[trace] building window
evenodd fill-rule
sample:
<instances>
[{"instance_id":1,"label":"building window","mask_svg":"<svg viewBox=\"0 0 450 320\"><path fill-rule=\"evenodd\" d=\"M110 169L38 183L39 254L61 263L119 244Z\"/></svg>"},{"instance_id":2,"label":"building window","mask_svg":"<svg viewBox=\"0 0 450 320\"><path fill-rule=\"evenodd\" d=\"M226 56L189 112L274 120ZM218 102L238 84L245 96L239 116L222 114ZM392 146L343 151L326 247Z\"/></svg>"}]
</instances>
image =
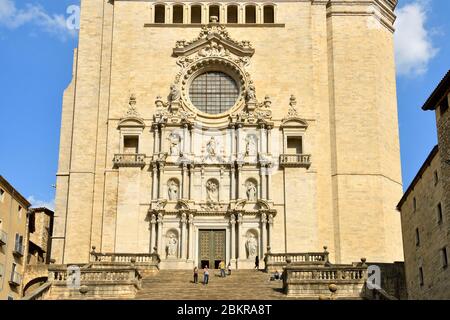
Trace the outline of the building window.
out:
<instances>
[{"instance_id":1,"label":"building window","mask_svg":"<svg viewBox=\"0 0 450 320\"><path fill-rule=\"evenodd\" d=\"M290 154L301 154L303 153L302 146L302 137L287 137L287 153Z\"/></svg>"},{"instance_id":2,"label":"building window","mask_svg":"<svg viewBox=\"0 0 450 320\"><path fill-rule=\"evenodd\" d=\"M416 246L419 246L420 244L420 237L419 230L417 227L415 231L416 242Z\"/></svg>"},{"instance_id":3,"label":"building window","mask_svg":"<svg viewBox=\"0 0 450 320\"><path fill-rule=\"evenodd\" d=\"M264 5L264 23L274 23L274 7L270 5L266 5L265 7Z\"/></svg>"},{"instance_id":4,"label":"building window","mask_svg":"<svg viewBox=\"0 0 450 320\"><path fill-rule=\"evenodd\" d=\"M209 7L209 22L212 22L211 17L216 16L218 20L219 23L220 19L220 9L218 5L212 5L210 6Z\"/></svg>"},{"instance_id":5,"label":"building window","mask_svg":"<svg viewBox=\"0 0 450 320\"><path fill-rule=\"evenodd\" d=\"M173 23L183 23L183 12L184 10L183 5L174 5L173 8Z\"/></svg>"},{"instance_id":6,"label":"building window","mask_svg":"<svg viewBox=\"0 0 450 320\"><path fill-rule=\"evenodd\" d=\"M231 5L227 7L227 23L238 23L238 7L235 5Z\"/></svg>"},{"instance_id":7,"label":"building window","mask_svg":"<svg viewBox=\"0 0 450 320\"><path fill-rule=\"evenodd\" d=\"M191 8L191 23L201 23L201 19L202 13L201 6L199 5L193 5Z\"/></svg>"},{"instance_id":8,"label":"building window","mask_svg":"<svg viewBox=\"0 0 450 320\"><path fill-rule=\"evenodd\" d=\"M437 218L438 224L441 224L443 220L443 216L442 207L441 203L438 203L437 208Z\"/></svg>"},{"instance_id":9,"label":"building window","mask_svg":"<svg viewBox=\"0 0 450 320\"><path fill-rule=\"evenodd\" d=\"M444 269L448 267L448 261L447 248L445 247L441 249L441 256L442 262L442 266Z\"/></svg>"},{"instance_id":10,"label":"building window","mask_svg":"<svg viewBox=\"0 0 450 320\"><path fill-rule=\"evenodd\" d=\"M136 136L125 136L124 139L124 153L127 154L137 154L139 150L138 151L139 138Z\"/></svg>"},{"instance_id":11,"label":"building window","mask_svg":"<svg viewBox=\"0 0 450 320\"><path fill-rule=\"evenodd\" d=\"M256 23L256 7L253 5L249 5L245 7L245 23Z\"/></svg>"},{"instance_id":12,"label":"building window","mask_svg":"<svg viewBox=\"0 0 450 320\"><path fill-rule=\"evenodd\" d=\"M165 23L165 5L159 4L157 5L155 5L155 23Z\"/></svg>"},{"instance_id":13,"label":"building window","mask_svg":"<svg viewBox=\"0 0 450 320\"><path fill-rule=\"evenodd\" d=\"M413 211L415 212L417 208L417 202L415 196L413 199Z\"/></svg>"},{"instance_id":14,"label":"building window","mask_svg":"<svg viewBox=\"0 0 450 320\"><path fill-rule=\"evenodd\" d=\"M15 242L14 252L19 253L17 254L23 255L23 236L19 234L16 233Z\"/></svg>"},{"instance_id":15,"label":"building window","mask_svg":"<svg viewBox=\"0 0 450 320\"><path fill-rule=\"evenodd\" d=\"M421 267L419 267L419 285L422 286L424 285L424 277L423 268Z\"/></svg>"},{"instance_id":16,"label":"building window","mask_svg":"<svg viewBox=\"0 0 450 320\"><path fill-rule=\"evenodd\" d=\"M194 79L190 87L189 94L191 101L196 108L203 112L211 114L219 114L224 112L231 108L237 101L239 94L239 89L236 82L228 75L222 72L211 71L201 74Z\"/></svg>"},{"instance_id":17,"label":"building window","mask_svg":"<svg viewBox=\"0 0 450 320\"><path fill-rule=\"evenodd\" d=\"M434 173L434 185L436 186L438 184L439 180L439 178L437 170L435 170Z\"/></svg>"}]
</instances>

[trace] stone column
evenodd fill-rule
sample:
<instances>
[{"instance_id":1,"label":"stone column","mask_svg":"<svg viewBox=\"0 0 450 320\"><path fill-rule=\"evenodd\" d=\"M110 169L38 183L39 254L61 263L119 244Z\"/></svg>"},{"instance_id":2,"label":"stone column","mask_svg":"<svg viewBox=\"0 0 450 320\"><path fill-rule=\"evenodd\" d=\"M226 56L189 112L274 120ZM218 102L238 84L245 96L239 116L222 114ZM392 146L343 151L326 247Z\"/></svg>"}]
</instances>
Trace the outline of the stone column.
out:
<instances>
[{"instance_id":1,"label":"stone column","mask_svg":"<svg viewBox=\"0 0 450 320\"><path fill-rule=\"evenodd\" d=\"M259 153L264 153L265 151L266 150L264 141L265 139L264 135L265 131L265 125L263 124L261 124L259 129L260 133L260 138Z\"/></svg>"},{"instance_id":2,"label":"stone column","mask_svg":"<svg viewBox=\"0 0 450 320\"><path fill-rule=\"evenodd\" d=\"M236 258L236 236L235 231L236 219L234 214L231 214L230 218L231 234L231 262L235 262Z\"/></svg>"},{"instance_id":3,"label":"stone column","mask_svg":"<svg viewBox=\"0 0 450 320\"><path fill-rule=\"evenodd\" d=\"M160 145L160 152L165 152L165 135L166 129L164 124L161 124L161 128Z\"/></svg>"},{"instance_id":4,"label":"stone column","mask_svg":"<svg viewBox=\"0 0 450 320\"><path fill-rule=\"evenodd\" d=\"M272 166L270 164L266 167L267 177L267 200L271 200L272 195L271 188L271 179L272 181L271 170Z\"/></svg>"},{"instance_id":5,"label":"stone column","mask_svg":"<svg viewBox=\"0 0 450 320\"><path fill-rule=\"evenodd\" d=\"M246 259L245 248L245 241L243 238L243 218L242 213L239 213L238 216L238 255L239 259L243 260Z\"/></svg>"},{"instance_id":6,"label":"stone column","mask_svg":"<svg viewBox=\"0 0 450 320\"><path fill-rule=\"evenodd\" d=\"M269 126L267 128L267 153L273 153L271 152L272 144L272 128L273 127Z\"/></svg>"},{"instance_id":7,"label":"stone column","mask_svg":"<svg viewBox=\"0 0 450 320\"><path fill-rule=\"evenodd\" d=\"M271 214L269 214L268 221L268 247L271 247L272 249L272 245L273 227L273 215Z\"/></svg>"},{"instance_id":8,"label":"stone column","mask_svg":"<svg viewBox=\"0 0 450 320\"><path fill-rule=\"evenodd\" d=\"M181 244L181 259L186 260L187 258L187 239L186 229L187 231L186 224L187 220L186 215L187 214L183 212L181 215L181 229L182 233Z\"/></svg>"},{"instance_id":9,"label":"stone column","mask_svg":"<svg viewBox=\"0 0 450 320\"><path fill-rule=\"evenodd\" d=\"M236 156L239 157L240 151L240 142L242 133L242 129L243 125L242 124L238 124L237 126L237 130L236 145Z\"/></svg>"},{"instance_id":10,"label":"stone column","mask_svg":"<svg viewBox=\"0 0 450 320\"><path fill-rule=\"evenodd\" d=\"M187 154L189 151L188 144L189 146L188 140L190 140L189 132L188 130L188 126L189 125L185 124L183 126L183 154Z\"/></svg>"},{"instance_id":11,"label":"stone column","mask_svg":"<svg viewBox=\"0 0 450 320\"><path fill-rule=\"evenodd\" d=\"M158 199L158 171L157 164L155 161L152 165L153 176L152 185L152 200L154 200Z\"/></svg>"},{"instance_id":12,"label":"stone column","mask_svg":"<svg viewBox=\"0 0 450 320\"><path fill-rule=\"evenodd\" d=\"M158 153L159 151L159 128L157 124L153 125L154 137L153 151L154 153Z\"/></svg>"},{"instance_id":13,"label":"stone column","mask_svg":"<svg viewBox=\"0 0 450 320\"><path fill-rule=\"evenodd\" d=\"M161 163L158 165L160 166L159 175L159 184L158 197L159 199L164 198L165 195L163 194L164 186L163 187L164 180L163 182L164 174L164 165L165 164Z\"/></svg>"},{"instance_id":14,"label":"stone column","mask_svg":"<svg viewBox=\"0 0 450 320\"><path fill-rule=\"evenodd\" d=\"M151 254L153 252L153 248L156 246L156 217L153 213L151 216L150 224L151 228L151 237L150 246L150 250Z\"/></svg>"},{"instance_id":15,"label":"stone column","mask_svg":"<svg viewBox=\"0 0 450 320\"><path fill-rule=\"evenodd\" d=\"M236 137L235 126L233 125L231 125L231 133L230 142L231 155L230 153L231 160L233 160L233 156L237 155L236 154Z\"/></svg>"},{"instance_id":16,"label":"stone column","mask_svg":"<svg viewBox=\"0 0 450 320\"><path fill-rule=\"evenodd\" d=\"M264 212L262 213L261 214L261 247L262 247L260 251L261 253L261 257L260 261L263 261L264 259L267 247L267 232L266 228L267 222L267 216Z\"/></svg>"},{"instance_id":17,"label":"stone column","mask_svg":"<svg viewBox=\"0 0 450 320\"><path fill-rule=\"evenodd\" d=\"M157 225L158 224L157 250L157 251L160 256L164 256L163 255L164 250L162 242L163 228L163 216L160 212L158 215Z\"/></svg>"},{"instance_id":18,"label":"stone column","mask_svg":"<svg viewBox=\"0 0 450 320\"><path fill-rule=\"evenodd\" d=\"M260 185L261 183L260 190L260 195L261 199L266 199L266 169L265 165L261 165L260 170L260 175L261 179Z\"/></svg>"},{"instance_id":19,"label":"stone column","mask_svg":"<svg viewBox=\"0 0 450 320\"><path fill-rule=\"evenodd\" d=\"M193 179L194 173L192 163L189 167L189 195L187 197L190 199L192 196L193 192L192 188L193 190Z\"/></svg>"},{"instance_id":20,"label":"stone column","mask_svg":"<svg viewBox=\"0 0 450 320\"><path fill-rule=\"evenodd\" d=\"M189 247L188 254L188 259L193 261L194 259L194 233L194 228L193 221L194 223L194 218L193 214L189 214L188 226L189 230L189 236L188 249Z\"/></svg>"},{"instance_id":21,"label":"stone column","mask_svg":"<svg viewBox=\"0 0 450 320\"><path fill-rule=\"evenodd\" d=\"M235 171L234 162L231 166L230 175L231 176L230 178L231 182L230 191L231 192L230 197L231 200L236 199L236 180Z\"/></svg>"},{"instance_id":22,"label":"stone column","mask_svg":"<svg viewBox=\"0 0 450 320\"><path fill-rule=\"evenodd\" d=\"M237 181L236 185L237 191L237 197L238 199L242 199L244 198L242 194L242 190L243 188L241 187L242 181L242 164L239 163L237 166Z\"/></svg>"},{"instance_id":23,"label":"stone column","mask_svg":"<svg viewBox=\"0 0 450 320\"><path fill-rule=\"evenodd\" d=\"M188 186L189 188L188 181L188 167L186 163L182 163L182 199L187 199L188 197Z\"/></svg>"}]
</instances>

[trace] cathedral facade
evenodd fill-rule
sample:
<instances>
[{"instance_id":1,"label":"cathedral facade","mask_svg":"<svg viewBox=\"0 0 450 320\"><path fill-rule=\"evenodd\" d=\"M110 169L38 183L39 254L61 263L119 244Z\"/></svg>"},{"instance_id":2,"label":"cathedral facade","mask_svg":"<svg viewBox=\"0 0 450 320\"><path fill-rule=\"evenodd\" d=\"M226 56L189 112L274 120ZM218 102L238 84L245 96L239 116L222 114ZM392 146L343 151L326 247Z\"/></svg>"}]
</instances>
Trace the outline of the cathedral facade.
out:
<instances>
[{"instance_id":1,"label":"cathedral facade","mask_svg":"<svg viewBox=\"0 0 450 320\"><path fill-rule=\"evenodd\" d=\"M348 263L364 257L369 261L390 262L403 259L399 214L395 206L402 194L393 46L394 0L353 1L339 0L290 0L267 2L176 2L108 0L82 0L79 45L74 56L73 79L64 95L52 255L57 263L87 263L92 248L101 253L160 253L162 268L216 267L223 260L234 268L253 268L256 256L263 260L265 253L319 252L326 245L334 263Z\"/></svg>"}]
</instances>

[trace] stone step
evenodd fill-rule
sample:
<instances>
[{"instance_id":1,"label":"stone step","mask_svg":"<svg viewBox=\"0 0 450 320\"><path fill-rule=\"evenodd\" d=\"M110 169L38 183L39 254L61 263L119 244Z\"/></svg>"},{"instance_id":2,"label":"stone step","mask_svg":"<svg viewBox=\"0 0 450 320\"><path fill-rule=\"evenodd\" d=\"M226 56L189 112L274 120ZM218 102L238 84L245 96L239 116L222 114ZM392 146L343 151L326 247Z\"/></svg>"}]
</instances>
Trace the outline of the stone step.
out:
<instances>
[{"instance_id":1,"label":"stone step","mask_svg":"<svg viewBox=\"0 0 450 320\"><path fill-rule=\"evenodd\" d=\"M157 300L161 299L206 300L256 300L279 299L287 299L286 295L282 292L282 281L269 281L269 274L252 270L233 270L232 274L224 278L217 276L220 274L218 270L210 270L210 277L208 286L201 283L203 279L203 272L200 271L198 284L193 283L193 274L192 270L161 270L158 274L143 278L142 283L142 288L138 293L136 299L152 299Z\"/></svg>"}]
</instances>

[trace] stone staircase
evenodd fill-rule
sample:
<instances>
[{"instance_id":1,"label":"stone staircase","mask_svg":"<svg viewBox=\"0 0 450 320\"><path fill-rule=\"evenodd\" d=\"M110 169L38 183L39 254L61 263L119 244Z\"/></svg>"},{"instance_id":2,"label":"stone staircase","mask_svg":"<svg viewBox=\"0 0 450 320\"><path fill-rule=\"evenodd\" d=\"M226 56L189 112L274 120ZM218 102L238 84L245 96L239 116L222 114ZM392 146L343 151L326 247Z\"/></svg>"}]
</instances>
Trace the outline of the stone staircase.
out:
<instances>
[{"instance_id":1,"label":"stone staircase","mask_svg":"<svg viewBox=\"0 0 450 320\"><path fill-rule=\"evenodd\" d=\"M137 292L136 299L157 300L176 300L180 299L185 300L263 300L288 299L286 295L282 292L282 281L269 281L269 274L264 272L251 270L233 270L232 275L225 278L219 278L219 270L210 270L210 277L209 284L205 286L201 283L204 274L200 271L198 284L193 284L193 275L191 270L161 270L158 274L147 276L142 279L142 289Z\"/></svg>"}]
</instances>

